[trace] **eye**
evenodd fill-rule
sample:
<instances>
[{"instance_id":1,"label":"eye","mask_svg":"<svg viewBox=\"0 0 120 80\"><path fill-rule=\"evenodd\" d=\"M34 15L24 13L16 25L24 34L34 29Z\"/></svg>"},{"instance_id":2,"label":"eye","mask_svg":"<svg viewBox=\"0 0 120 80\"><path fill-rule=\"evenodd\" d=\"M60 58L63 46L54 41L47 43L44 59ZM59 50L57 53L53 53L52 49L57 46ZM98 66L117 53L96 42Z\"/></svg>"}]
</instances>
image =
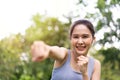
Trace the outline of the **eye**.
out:
<instances>
[{"instance_id":1,"label":"eye","mask_svg":"<svg viewBox=\"0 0 120 80\"><path fill-rule=\"evenodd\" d=\"M89 35L83 35L82 38L89 38Z\"/></svg>"},{"instance_id":2,"label":"eye","mask_svg":"<svg viewBox=\"0 0 120 80\"><path fill-rule=\"evenodd\" d=\"M77 35L73 35L73 39L74 38L76 39L80 37Z\"/></svg>"}]
</instances>

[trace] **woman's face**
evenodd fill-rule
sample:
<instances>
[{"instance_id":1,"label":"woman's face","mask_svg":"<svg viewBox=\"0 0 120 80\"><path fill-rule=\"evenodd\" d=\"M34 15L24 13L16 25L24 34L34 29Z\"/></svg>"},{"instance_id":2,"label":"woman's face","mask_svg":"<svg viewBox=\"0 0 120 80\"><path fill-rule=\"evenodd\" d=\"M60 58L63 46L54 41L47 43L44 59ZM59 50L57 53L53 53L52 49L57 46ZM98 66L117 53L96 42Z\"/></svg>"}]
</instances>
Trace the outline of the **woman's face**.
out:
<instances>
[{"instance_id":1,"label":"woman's face","mask_svg":"<svg viewBox=\"0 0 120 80\"><path fill-rule=\"evenodd\" d=\"M75 26L71 36L71 46L73 51L76 55L77 56L82 55L86 56L90 47L91 47L92 43L94 39L92 36L91 32L90 31L87 27L88 26L82 25L84 24L80 24Z\"/></svg>"}]
</instances>

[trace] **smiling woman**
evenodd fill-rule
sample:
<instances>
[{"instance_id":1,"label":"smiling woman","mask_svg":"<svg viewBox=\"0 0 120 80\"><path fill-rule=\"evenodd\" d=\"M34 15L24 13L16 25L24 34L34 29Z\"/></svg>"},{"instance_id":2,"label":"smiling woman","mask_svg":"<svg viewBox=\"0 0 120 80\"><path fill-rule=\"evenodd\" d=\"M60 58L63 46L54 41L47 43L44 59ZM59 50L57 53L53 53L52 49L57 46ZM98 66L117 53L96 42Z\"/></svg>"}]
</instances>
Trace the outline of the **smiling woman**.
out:
<instances>
[{"instance_id":1,"label":"smiling woman","mask_svg":"<svg viewBox=\"0 0 120 80\"><path fill-rule=\"evenodd\" d=\"M90 48L92 44L95 39L94 35L95 33L93 27L93 25L87 20L76 20L71 27L70 32L71 49L67 49L63 47L55 46L50 46L46 44L42 41L35 41L31 47L32 60L35 61L42 61L48 58L51 58L55 60L51 80L100 80L101 67L100 62L96 59L92 57L87 55Z\"/></svg>"}]
</instances>

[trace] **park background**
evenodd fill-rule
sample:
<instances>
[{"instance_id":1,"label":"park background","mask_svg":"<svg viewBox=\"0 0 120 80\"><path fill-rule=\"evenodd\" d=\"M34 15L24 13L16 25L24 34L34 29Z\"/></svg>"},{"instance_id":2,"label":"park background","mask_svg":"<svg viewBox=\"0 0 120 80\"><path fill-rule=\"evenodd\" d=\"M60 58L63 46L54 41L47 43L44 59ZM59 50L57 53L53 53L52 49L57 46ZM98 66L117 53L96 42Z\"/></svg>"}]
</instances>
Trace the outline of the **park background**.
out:
<instances>
[{"instance_id":1,"label":"park background","mask_svg":"<svg viewBox=\"0 0 120 80\"><path fill-rule=\"evenodd\" d=\"M0 0L0 4L4 6L0 7L1 12L2 10L1 15L3 14L6 16L0 16L1 17L0 22L0 33L2 37L1 36L0 43L0 80L50 80L53 66L53 61L55 60L49 59L48 59L42 62L31 62L30 47L34 40L42 40L46 42L46 43L50 45L54 45L63 46L67 48L70 48L69 41L69 32L70 24L74 21L78 19L88 19L94 24L96 33L96 41L92 47L89 53L92 56L100 60L102 69L101 72L101 80L120 80L120 26L120 1L118 0L61 0L56 1L54 0L44 0L44 3L38 3L39 0L33 0L32 7L33 6L38 5L40 6L34 7L32 8L28 6L29 2L32 2L32 1L28 0L28 1L23 0L23 4L21 0L4 0L3 4L1 0ZM22 16L22 14L29 12L30 11L34 13L29 17L31 17L29 22L28 23L25 19L26 16L28 17L28 15ZM4 33L2 29L9 32L9 33L4 36ZM14 21L14 25L10 25L10 21ZM26 9L27 10L23 11L20 9L23 9L26 8ZM15 13L12 13L11 9L13 9ZM21 23L16 23L18 19ZM13 33L8 31L10 31L11 28L13 31ZM13 18L16 17L19 16L22 18ZM22 22L27 23L22 25L21 26ZM15 6L19 4L19 8ZM23 26L24 30L20 30ZM42 9L43 11L41 12L38 11ZM5 24L9 26L6 27L4 26ZM45 5L45 8L42 6ZM2 22L2 21L6 21L6 22ZM8 20L9 22L8 24L7 22ZM9 6L7 5L12 4ZM53 5L51 4L54 3Z\"/></svg>"}]
</instances>

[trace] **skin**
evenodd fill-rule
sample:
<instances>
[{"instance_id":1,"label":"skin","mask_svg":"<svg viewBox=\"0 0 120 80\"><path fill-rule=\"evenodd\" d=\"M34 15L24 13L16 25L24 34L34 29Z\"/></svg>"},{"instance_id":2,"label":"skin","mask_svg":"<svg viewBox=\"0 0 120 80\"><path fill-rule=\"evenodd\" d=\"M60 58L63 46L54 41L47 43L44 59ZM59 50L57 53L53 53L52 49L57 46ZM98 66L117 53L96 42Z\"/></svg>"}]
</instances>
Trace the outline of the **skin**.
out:
<instances>
[{"instance_id":1,"label":"skin","mask_svg":"<svg viewBox=\"0 0 120 80\"><path fill-rule=\"evenodd\" d=\"M77 72L82 73L83 79L84 80L100 80L101 66L99 61L95 59L94 71L92 75L92 78L90 79L88 78L87 65L88 67L89 56L87 56L87 54L92 44L95 39L92 35L90 31L85 25L81 24L77 25L76 25L72 33L71 37L70 41L71 39L71 56L70 65L73 69L73 70ZM46 44L42 41L35 41L31 47L32 59L34 61L42 61L46 59L47 58L51 58L55 59L54 68L56 68L62 66L65 61L66 61L68 54L68 50L66 48L62 47L54 46L50 46Z\"/></svg>"}]
</instances>

